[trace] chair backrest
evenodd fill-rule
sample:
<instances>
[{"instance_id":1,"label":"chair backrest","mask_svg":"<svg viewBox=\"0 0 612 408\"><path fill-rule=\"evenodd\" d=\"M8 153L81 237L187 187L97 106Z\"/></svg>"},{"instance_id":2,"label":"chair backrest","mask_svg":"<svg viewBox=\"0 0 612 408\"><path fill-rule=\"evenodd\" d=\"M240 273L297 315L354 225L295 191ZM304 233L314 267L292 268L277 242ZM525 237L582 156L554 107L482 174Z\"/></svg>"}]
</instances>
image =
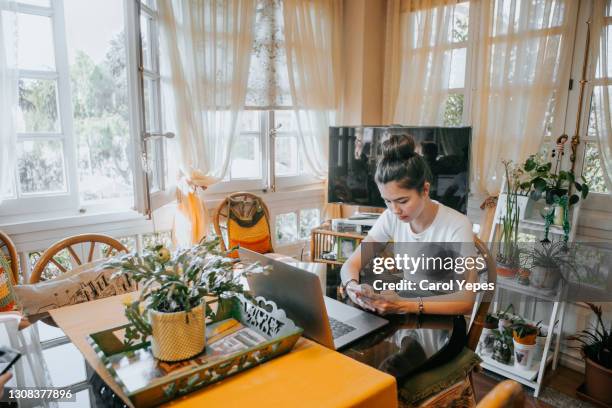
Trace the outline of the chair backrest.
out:
<instances>
[{"instance_id":1,"label":"chair backrest","mask_svg":"<svg viewBox=\"0 0 612 408\"><path fill-rule=\"evenodd\" d=\"M12 273L11 276L12 281L14 284L18 283L19 269L19 259L16 247L13 242L8 235L0 231L0 256L4 256L9 261Z\"/></svg>"},{"instance_id":2,"label":"chair backrest","mask_svg":"<svg viewBox=\"0 0 612 408\"><path fill-rule=\"evenodd\" d=\"M484 324L485 318L489 310L495 290L491 291L488 290L481 294L481 300L474 314L468 334L467 347L473 351L475 351L481 335ZM492 283L496 282L497 277L496 268L496 263L488 248L484 242L474 234L474 243L478 254L484 258L486 264L487 282Z\"/></svg>"},{"instance_id":3,"label":"chair backrest","mask_svg":"<svg viewBox=\"0 0 612 408\"><path fill-rule=\"evenodd\" d=\"M239 245L242 247L261 253L266 253L273 252L269 210L261 198L256 195L245 192L237 192L226 197L217 208L214 218L214 226L216 234L221 238L221 245L223 250ZM224 240L223 228L227 236L227 244Z\"/></svg>"},{"instance_id":4,"label":"chair backrest","mask_svg":"<svg viewBox=\"0 0 612 408\"><path fill-rule=\"evenodd\" d=\"M43 273L51 263L64 274L73 264L82 265L82 261L74 247L74 246L81 245L89 244L87 255L86 262L94 261L95 249L97 245L103 256L110 256L114 250L118 252L127 252L127 248L122 243L107 235L99 234L82 234L63 239L57 242L47 249L43 253L34 266L29 279L29 283L36 283L40 281L43 276ZM57 259L58 255L63 256L65 260ZM105 249L101 248L106 245ZM66 264L68 260L70 264Z\"/></svg>"},{"instance_id":5,"label":"chair backrest","mask_svg":"<svg viewBox=\"0 0 612 408\"><path fill-rule=\"evenodd\" d=\"M523 388L518 382L511 380L505 380L496 385L476 406L478 408L520 408L524 407L525 399Z\"/></svg>"}]
</instances>

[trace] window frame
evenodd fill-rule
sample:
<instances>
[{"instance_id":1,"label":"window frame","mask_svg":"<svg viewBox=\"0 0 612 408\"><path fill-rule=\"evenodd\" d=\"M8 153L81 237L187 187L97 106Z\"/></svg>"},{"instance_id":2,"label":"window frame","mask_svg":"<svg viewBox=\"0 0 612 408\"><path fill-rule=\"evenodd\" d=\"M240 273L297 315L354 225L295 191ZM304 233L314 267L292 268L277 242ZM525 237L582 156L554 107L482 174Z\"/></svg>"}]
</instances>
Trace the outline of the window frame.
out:
<instances>
[{"instance_id":1,"label":"window frame","mask_svg":"<svg viewBox=\"0 0 612 408\"><path fill-rule=\"evenodd\" d=\"M64 182L66 187L66 192L20 193L19 175L17 161L15 165L14 185L10 196L5 198L2 204L2 216L17 216L36 212L43 208L50 213L68 211L76 213L79 205L76 156L76 148L74 139L71 94L63 4L63 0L51 0L48 7L17 3L16 12L22 14L46 17L50 19L53 38L52 40L55 64L55 70L35 70L18 68L19 79L35 79L52 80L56 82L59 132L17 132L17 143L25 141L60 141L62 145Z\"/></svg>"}]
</instances>

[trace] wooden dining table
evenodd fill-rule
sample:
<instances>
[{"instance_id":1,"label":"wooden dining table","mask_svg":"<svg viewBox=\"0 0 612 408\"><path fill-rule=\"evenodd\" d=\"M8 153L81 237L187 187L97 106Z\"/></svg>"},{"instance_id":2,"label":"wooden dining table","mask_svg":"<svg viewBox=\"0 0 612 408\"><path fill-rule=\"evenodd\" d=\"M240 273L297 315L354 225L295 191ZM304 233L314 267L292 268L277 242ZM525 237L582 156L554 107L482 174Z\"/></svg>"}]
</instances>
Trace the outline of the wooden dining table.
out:
<instances>
[{"instance_id":1,"label":"wooden dining table","mask_svg":"<svg viewBox=\"0 0 612 408\"><path fill-rule=\"evenodd\" d=\"M336 351L329 349L302 337L291 352L248 370L237 374L166 404L173 407L259 407L397 407L396 381L394 377ZM133 406L121 387L115 382L87 340L89 334L127 323L123 310L124 306L122 301L125 295L120 295L52 310L49 315L78 349L99 378L128 406Z\"/></svg>"}]
</instances>

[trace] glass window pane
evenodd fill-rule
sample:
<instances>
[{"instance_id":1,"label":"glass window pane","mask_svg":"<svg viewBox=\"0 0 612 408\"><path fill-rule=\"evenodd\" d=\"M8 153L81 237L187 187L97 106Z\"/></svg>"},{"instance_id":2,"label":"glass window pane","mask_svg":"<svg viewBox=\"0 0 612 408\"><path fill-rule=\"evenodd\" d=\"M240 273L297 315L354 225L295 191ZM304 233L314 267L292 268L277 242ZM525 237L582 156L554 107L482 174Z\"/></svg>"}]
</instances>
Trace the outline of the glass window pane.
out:
<instances>
[{"instance_id":1,"label":"glass window pane","mask_svg":"<svg viewBox=\"0 0 612 408\"><path fill-rule=\"evenodd\" d=\"M49 0L18 0L19 3L24 4L37 6L44 7L50 7L50 3Z\"/></svg>"},{"instance_id":2,"label":"glass window pane","mask_svg":"<svg viewBox=\"0 0 612 408\"><path fill-rule=\"evenodd\" d=\"M37 70L55 70L55 65L53 35L52 26L50 17L19 13L18 18L18 66L20 69Z\"/></svg>"},{"instance_id":3,"label":"glass window pane","mask_svg":"<svg viewBox=\"0 0 612 408\"><path fill-rule=\"evenodd\" d=\"M129 252L132 252L137 250L137 241L136 236L126 236L128 237L123 237L119 238L119 241L127 248Z\"/></svg>"},{"instance_id":4,"label":"glass window pane","mask_svg":"<svg viewBox=\"0 0 612 408\"><path fill-rule=\"evenodd\" d=\"M17 118L17 132L60 132L58 105L57 83L55 80L33 79L21 78L18 85L19 91L19 112Z\"/></svg>"},{"instance_id":5,"label":"glass window pane","mask_svg":"<svg viewBox=\"0 0 612 408\"><path fill-rule=\"evenodd\" d=\"M257 179L261 178L261 158L259 136L242 134L238 137L232 151L231 174L231 179Z\"/></svg>"},{"instance_id":6,"label":"glass window pane","mask_svg":"<svg viewBox=\"0 0 612 408\"><path fill-rule=\"evenodd\" d=\"M141 15L140 18L141 34L142 44L143 64L144 68L149 70L153 70L153 66L152 59L150 39L151 31L151 18L145 15Z\"/></svg>"},{"instance_id":7,"label":"glass window pane","mask_svg":"<svg viewBox=\"0 0 612 408\"><path fill-rule=\"evenodd\" d=\"M300 219L299 236L300 240L305 240L310 238L310 234L312 229L317 227L320 223L320 214L319 209L315 208L309 209L300 210Z\"/></svg>"},{"instance_id":8,"label":"glass window pane","mask_svg":"<svg viewBox=\"0 0 612 408\"><path fill-rule=\"evenodd\" d=\"M49 140L43 141L37 140L19 142L17 147L18 163L18 170L21 194L46 193L67 192L63 151L63 142L60 140Z\"/></svg>"},{"instance_id":9,"label":"glass window pane","mask_svg":"<svg viewBox=\"0 0 612 408\"><path fill-rule=\"evenodd\" d=\"M157 120L157 116L155 113L156 104L154 98L155 93L156 81L152 79L145 78L143 82L144 88L144 103L145 123L145 127L147 131L152 132L159 131L160 127Z\"/></svg>"},{"instance_id":10,"label":"glass window pane","mask_svg":"<svg viewBox=\"0 0 612 408\"><path fill-rule=\"evenodd\" d=\"M281 135L283 134L277 134L275 141L275 172L277 176L290 176L298 174L298 154L297 141L296 137Z\"/></svg>"},{"instance_id":11,"label":"glass window pane","mask_svg":"<svg viewBox=\"0 0 612 408\"><path fill-rule=\"evenodd\" d=\"M583 168L583 175L590 187L590 192L607 193L608 191L607 186L605 181L600 159L598 143L592 142L587 142L585 149Z\"/></svg>"},{"instance_id":12,"label":"glass window pane","mask_svg":"<svg viewBox=\"0 0 612 408\"><path fill-rule=\"evenodd\" d=\"M280 126L279 131L282 132L291 132L296 130L295 118L294 111L283 110L281 111L274 111L274 117L275 127Z\"/></svg>"},{"instance_id":13,"label":"glass window pane","mask_svg":"<svg viewBox=\"0 0 612 408\"><path fill-rule=\"evenodd\" d=\"M173 247L171 235L171 231L163 231L161 232L156 232L148 234L142 236L143 242L143 247L148 248L153 247L159 244L163 245L167 248L172 249Z\"/></svg>"},{"instance_id":14,"label":"glass window pane","mask_svg":"<svg viewBox=\"0 0 612 408\"><path fill-rule=\"evenodd\" d=\"M598 78L607 77L609 78L612 77L612 25L609 25L603 29L602 38L601 36L599 55L598 62L596 66L596 72L595 76ZM606 54L606 63L602 65L601 57ZM603 67L607 72L601 72ZM608 49L604 49L605 46Z\"/></svg>"},{"instance_id":15,"label":"glass window pane","mask_svg":"<svg viewBox=\"0 0 612 408\"><path fill-rule=\"evenodd\" d=\"M468 33L469 11L469 2L461 3L454 6L453 18L452 39L453 42L463 42L468 40Z\"/></svg>"},{"instance_id":16,"label":"glass window pane","mask_svg":"<svg viewBox=\"0 0 612 408\"><path fill-rule=\"evenodd\" d=\"M291 213L280 214L276 216L275 228L276 232L276 240L277 244L286 244L297 241L297 216L295 212L289 212Z\"/></svg>"},{"instance_id":17,"label":"glass window pane","mask_svg":"<svg viewBox=\"0 0 612 408\"><path fill-rule=\"evenodd\" d=\"M455 49L450 52L445 52L447 58L450 54L450 68L449 89L460 88L464 88L465 81L466 59L466 48L459 49Z\"/></svg>"},{"instance_id":18,"label":"glass window pane","mask_svg":"<svg viewBox=\"0 0 612 408\"><path fill-rule=\"evenodd\" d=\"M124 26L124 5L122 0L110 0L102 2L84 2L80 0L65 0L66 35L71 83L71 97L73 105L73 120L76 145L80 201L85 202L112 199L115 203L128 208L133 204L133 185L128 102L126 59L126 46ZM96 31L90 28L97 27Z\"/></svg>"},{"instance_id":19,"label":"glass window pane","mask_svg":"<svg viewBox=\"0 0 612 408\"><path fill-rule=\"evenodd\" d=\"M445 105L444 115L443 122L444 126L457 126L461 125L463 121L464 94L450 94L447 99Z\"/></svg>"},{"instance_id":20,"label":"glass window pane","mask_svg":"<svg viewBox=\"0 0 612 408\"><path fill-rule=\"evenodd\" d=\"M240 126L238 130L240 132L260 132L260 111L249 110L241 113L241 122Z\"/></svg>"}]
</instances>

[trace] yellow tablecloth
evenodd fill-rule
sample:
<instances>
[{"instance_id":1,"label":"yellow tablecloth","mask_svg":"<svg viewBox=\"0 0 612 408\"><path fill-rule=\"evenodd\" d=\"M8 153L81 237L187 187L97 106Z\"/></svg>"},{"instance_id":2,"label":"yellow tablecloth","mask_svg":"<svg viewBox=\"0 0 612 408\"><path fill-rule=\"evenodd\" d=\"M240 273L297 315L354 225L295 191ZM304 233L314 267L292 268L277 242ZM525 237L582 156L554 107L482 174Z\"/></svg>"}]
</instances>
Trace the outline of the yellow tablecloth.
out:
<instances>
[{"instance_id":1,"label":"yellow tablecloth","mask_svg":"<svg viewBox=\"0 0 612 408\"><path fill-rule=\"evenodd\" d=\"M396 380L391 376L301 337L292 352L169 403L173 407L369 407L397 407ZM95 370L113 390L127 402L127 398L105 369L86 339L87 334L124 324L126 320L123 314L122 295L52 310L50 314Z\"/></svg>"}]
</instances>

